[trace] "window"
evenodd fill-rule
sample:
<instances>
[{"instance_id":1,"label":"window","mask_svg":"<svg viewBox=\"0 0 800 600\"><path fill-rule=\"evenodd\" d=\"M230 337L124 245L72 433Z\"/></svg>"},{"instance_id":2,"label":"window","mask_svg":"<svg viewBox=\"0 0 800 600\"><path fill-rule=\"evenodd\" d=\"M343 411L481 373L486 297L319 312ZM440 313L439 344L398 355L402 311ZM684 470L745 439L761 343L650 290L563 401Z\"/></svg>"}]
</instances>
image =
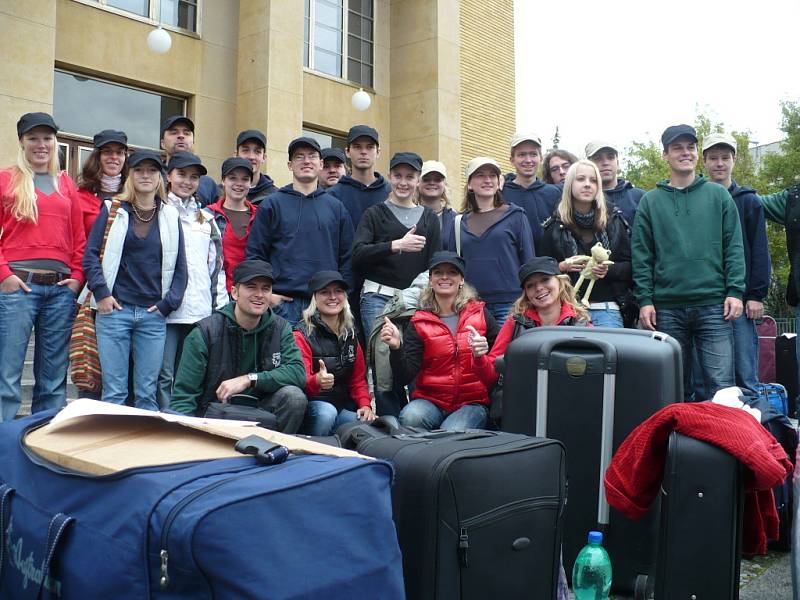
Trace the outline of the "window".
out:
<instances>
[{"instance_id":1,"label":"window","mask_svg":"<svg viewBox=\"0 0 800 600\"><path fill-rule=\"evenodd\" d=\"M197 32L198 10L198 0L92 0L102 6L139 16L152 21L193 32Z\"/></svg>"},{"instance_id":2,"label":"window","mask_svg":"<svg viewBox=\"0 0 800 600\"><path fill-rule=\"evenodd\" d=\"M125 131L131 146L160 148L160 125L166 117L177 114L185 114L185 100L173 97L62 71L55 70L55 80L53 117L63 132L91 139L94 134L104 129L115 129Z\"/></svg>"},{"instance_id":3,"label":"window","mask_svg":"<svg viewBox=\"0 0 800 600\"><path fill-rule=\"evenodd\" d=\"M367 87L373 87L373 62L374 0L304 0L305 9L304 32L304 66L322 73L342 78Z\"/></svg>"},{"instance_id":4,"label":"window","mask_svg":"<svg viewBox=\"0 0 800 600\"><path fill-rule=\"evenodd\" d=\"M347 145L344 135L340 135L322 132L304 127L302 130L301 136L310 137L316 140L323 149L330 147L345 149Z\"/></svg>"}]
</instances>

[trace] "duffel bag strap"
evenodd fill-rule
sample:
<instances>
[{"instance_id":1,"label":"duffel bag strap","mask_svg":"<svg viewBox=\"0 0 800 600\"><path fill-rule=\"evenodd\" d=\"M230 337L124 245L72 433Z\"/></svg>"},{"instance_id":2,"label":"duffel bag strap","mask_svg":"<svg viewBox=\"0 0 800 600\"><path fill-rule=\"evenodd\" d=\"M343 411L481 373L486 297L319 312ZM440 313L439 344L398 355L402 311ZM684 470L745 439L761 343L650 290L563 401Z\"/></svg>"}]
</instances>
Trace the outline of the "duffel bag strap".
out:
<instances>
[{"instance_id":1,"label":"duffel bag strap","mask_svg":"<svg viewBox=\"0 0 800 600\"><path fill-rule=\"evenodd\" d=\"M49 569L58 544L67 528L75 519L62 513L58 513L51 519L48 531L44 557L41 568L42 577L39 586L37 598L41 595L42 591L49 579Z\"/></svg>"},{"instance_id":2,"label":"duffel bag strap","mask_svg":"<svg viewBox=\"0 0 800 600\"><path fill-rule=\"evenodd\" d=\"M7 484L3 484L0 488L0 581L2 581L2 575L3 569L6 559L6 529L8 526L8 519L11 495L12 496L15 490Z\"/></svg>"}]
</instances>

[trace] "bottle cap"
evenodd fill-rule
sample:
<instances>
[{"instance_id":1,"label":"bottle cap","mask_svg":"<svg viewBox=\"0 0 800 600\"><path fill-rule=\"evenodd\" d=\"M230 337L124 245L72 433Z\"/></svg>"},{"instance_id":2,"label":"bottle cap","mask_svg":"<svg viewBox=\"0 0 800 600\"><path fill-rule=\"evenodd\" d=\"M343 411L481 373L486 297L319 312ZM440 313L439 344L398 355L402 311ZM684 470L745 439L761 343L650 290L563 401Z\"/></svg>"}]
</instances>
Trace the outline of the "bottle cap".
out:
<instances>
[{"instance_id":1,"label":"bottle cap","mask_svg":"<svg viewBox=\"0 0 800 600\"><path fill-rule=\"evenodd\" d=\"M601 544L603 540L603 533L598 531L590 531L588 535L588 542L591 544Z\"/></svg>"}]
</instances>

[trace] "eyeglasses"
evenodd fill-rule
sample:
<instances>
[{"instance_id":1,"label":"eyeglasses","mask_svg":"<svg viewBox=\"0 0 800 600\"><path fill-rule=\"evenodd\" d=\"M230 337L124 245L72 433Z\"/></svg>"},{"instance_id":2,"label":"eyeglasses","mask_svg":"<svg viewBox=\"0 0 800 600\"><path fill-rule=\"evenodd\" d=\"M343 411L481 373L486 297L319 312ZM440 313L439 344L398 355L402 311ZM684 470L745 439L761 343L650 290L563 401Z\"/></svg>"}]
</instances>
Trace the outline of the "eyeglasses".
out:
<instances>
[{"instance_id":1,"label":"eyeglasses","mask_svg":"<svg viewBox=\"0 0 800 600\"><path fill-rule=\"evenodd\" d=\"M567 172L571 165L571 162L566 162L559 165L554 165L550 167L549 171L552 175L558 172Z\"/></svg>"},{"instance_id":2,"label":"eyeglasses","mask_svg":"<svg viewBox=\"0 0 800 600\"><path fill-rule=\"evenodd\" d=\"M307 155L305 154L296 154L290 159L294 162L302 163L308 161L313 161L319 159L319 154L315 152Z\"/></svg>"}]
</instances>

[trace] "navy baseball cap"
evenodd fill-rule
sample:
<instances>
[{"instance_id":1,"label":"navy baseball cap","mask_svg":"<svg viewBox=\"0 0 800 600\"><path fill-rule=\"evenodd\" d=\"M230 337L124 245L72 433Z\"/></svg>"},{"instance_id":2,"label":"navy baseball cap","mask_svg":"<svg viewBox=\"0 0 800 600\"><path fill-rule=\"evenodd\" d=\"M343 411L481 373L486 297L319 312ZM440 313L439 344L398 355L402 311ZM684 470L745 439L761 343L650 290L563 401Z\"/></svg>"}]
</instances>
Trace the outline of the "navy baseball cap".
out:
<instances>
[{"instance_id":1,"label":"navy baseball cap","mask_svg":"<svg viewBox=\"0 0 800 600\"><path fill-rule=\"evenodd\" d=\"M314 150L321 154L321 148L318 142L314 138L303 136L304 137L299 137L291 141L288 147L288 155L290 160L296 148L306 146L304 147L309 147Z\"/></svg>"},{"instance_id":2,"label":"navy baseball cap","mask_svg":"<svg viewBox=\"0 0 800 600\"><path fill-rule=\"evenodd\" d=\"M103 130L93 136L93 143L95 148L101 148L110 143L117 143L127 148L128 144L128 140L127 136L123 131L111 130Z\"/></svg>"},{"instance_id":3,"label":"navy baseball cap","mask_svg":"<svg viewBox=\"0 0 800 600\"><path fill-rule=\"evenodd\" d=\"M252 176L253 167L249 160L242 157L230 157L223 162L221 170L221 178L225 178L230 172L238 168L242 168L247 170Z\"/></svg>"},{"instance_id":4,"label":"navy baseball cap","mask_svg":"<svg viewBox=\"0 0 800 600\"><path fill-rule=\"evenodd\" d=\"M161 157L159 153L153 150L142 149L136 151L129 155L127 160L129 168L133 168L137 165L147 160L153 161L162 171L164 166Z\"/></svg>"},{"instance_id":5,"label":"navy baseball cap","mask_svg":"<svg viewBox=\"0 0 800 600\"><path fill-rule=\"evenodd\" d=\"M184 168L192 166L198 167L201 175L207 175L207 168L203 166L200 158L191 152L185 151L180 151L173 155L168 162L167 167L167 172L169 172L176 168Z\"/></svg>"},{"instance_id":6,"label":"navy baseball cap","mask_svg":"<svg viewBox=\"0 0 800 600\"><path fill-rule=\"evenodd\" d=\"M696 144L698 140L695 129L691 126L686 124L681 124L668 127L663 133L661 137L661 141L664 148L681 137L690 137Z\"/></svg>"},{"instance_id":7,"label":"navy baseball cap","mask_svg":"<svg viewBox=\"0 0 800 600\"><path fill-rule=\"evenodd\" d=\"M242 261L233 269L233 284L246 283L254 279L261 277L267 278L274 282L273 270L271 264L265 261L254 259Z\"/></svg>"},{"instance_id":8,"label":"navy baseball cap","mask_svg":"<svg viewBox=\"0 0 800 600\"><path fill-rule=\"evenodd\" d=\"M379 145L379 139L378 132L373 128L366 125L356 125L351 127L347 135L347 144L348 146L359 137L366 137L372 139L376 145Z\"/></svg>"},{"instance_id":9,"label":"navy baseball cap","mask_svg":"<svg viewBox=\"0 0 800 600\"><path fill-rule=\"evenodd\" d=\"M190 130L194 133L195 129L195 126L193 122L189 117L182 115L176 115L169 117L162 123L160 133L161 137L163 137L164 132L171 128L175 124L182 121L188 124Z\"/></svg>"},{"instance_id":10,"label":"navy baseball cap","mask_svg":"<svg viewBox=\"0 0 800 600\"><path fill-rule=\"evenodd\" d=\"M344 290L347 290L349 286L339 271L320 271L313 275L308 284L308 293L312 295L316 292L323 289L333 283L340 283Z\"/></svg>"},{"instance_id":11,"label":"navy baseball cap","mask_svg":"<svg viewBox=\"0 0 800 600\"><path fill-rule=\"evenodd\" d=\"M423 162L420 156L413 152L398 152L393 155L390 162L390 169L392 169L399 165L406 165L419 172L421 171Z\"/></svg>"},{"instance_id":12,"label":"navy baseball cap","mask_svg":"<svg viewBox=\"0 0 800 600\"><path fill-rule=\"evenodd\" d=\"M342 163L346 163L346 157L343 150L340 148L335 148L331 147L322 149L321 155L322 161L331 160L337 160Z\"/></svg>"},{"instance_id":13,"label":"navy baseball cap","mask_svg":"<svg viewBox=\"0 0 800 600\"><path fill-rule=\"evenodd\" d=\"M439 251L434 253L429 262L428 267L429 271L442 264L449 264L455 267L460 272L462 276L465 274L465 263L464 259L454 252L446 251Z\"/></svg>"},{"instance_id":14,"label":"navy baseball cap","mask_svg":"<svg viewBox=\"0 0 800 600\"><path fill-rule=\"evenodd\" d=\"M266 138L265 134L258 130L253 129L249 129L243 131L238 134L236 142L236 146L237 148L249 140L253 140L258 142L262 147L266 149Z\"/></svg>"},{"instance_id":15,"label":"navy baseball cap","mask_svg":"<svg viewBox=\"0 0 800 600\"><path fill-rule=\"evenodd\" d=\"M26 133L39 126L44 126L50 128L56 133L58 132L58 127L54 121L52 116L46 113L40 112L25 113L21 116L17 123L18 138L20 138Z\"/></svg>"},{"instance_id":16,"label":"navy baseball cap","mask_svg":"<svg viewBox=\"0 0 800 600\"><path fill-rule=\"evenodd\" d=\"M556 276L561 274L558 263L554 258L547 256L540 256L532 259L521 266L518 272L519 281L522 287L529 276L540 273Z\"/></svg>"}]
</instances>

